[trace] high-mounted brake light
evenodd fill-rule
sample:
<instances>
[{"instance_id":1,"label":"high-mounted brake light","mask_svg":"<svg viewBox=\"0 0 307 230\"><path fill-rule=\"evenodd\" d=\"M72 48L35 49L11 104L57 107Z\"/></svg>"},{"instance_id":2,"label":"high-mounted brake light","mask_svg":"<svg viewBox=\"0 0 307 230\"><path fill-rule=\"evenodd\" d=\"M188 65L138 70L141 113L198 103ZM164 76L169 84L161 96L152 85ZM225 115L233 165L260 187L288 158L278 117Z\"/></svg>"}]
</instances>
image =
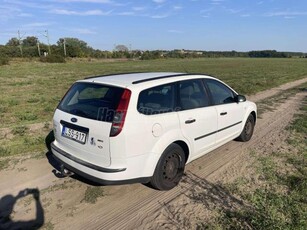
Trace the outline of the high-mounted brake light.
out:
<instances>
[{"instance_id":1,"label":"high-mounted brake light","mask_svg":"<svg viewBox=\"0 0 307 230\"><path fill-rule=\"evenodd\" d=\"M131 91L127 89L125 89L121 97L119 104L117 108L114 116L110 133L110 137L112 137L116 136L122 131L124 124L127 111L131 95Z\"/></svg>"}]
</instances>

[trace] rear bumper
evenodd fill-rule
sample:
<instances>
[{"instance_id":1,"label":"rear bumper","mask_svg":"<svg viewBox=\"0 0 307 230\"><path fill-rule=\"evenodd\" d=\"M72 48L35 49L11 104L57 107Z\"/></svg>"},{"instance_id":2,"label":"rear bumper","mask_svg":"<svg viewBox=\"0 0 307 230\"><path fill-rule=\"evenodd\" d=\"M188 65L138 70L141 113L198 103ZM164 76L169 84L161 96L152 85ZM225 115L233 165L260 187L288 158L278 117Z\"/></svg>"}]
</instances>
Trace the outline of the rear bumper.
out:
<instances>
[{"instance_id":1,"label":"rear bumper","mask_svg":"<svg viewBox=\"0 0 307 230\"><path fill-rule=\"evenodd\" d=\"M100 172L111 173L121 172L126 170L126 168L112 169L100 167L100 166L92 164L75 157L72 155L62 150L56 146L55 147L54 143L51 143L51 148L54 152L55 151L65 157L75 162L84 166Z\"/></svg>"},{"instance_id":2,"label":"rear bumper","mask_svg":"<svg viewBox=\"0 0 307 230\"><path fill-rule=\"evenodd\" d=\"M121 184L140 183L148 183L152 177L129 178L126 171L126 168L121 168L115 169L105 168L89 163L77 158L55 146L54 143L51 143L51 148L53 155L58 162L70 171L87 179L96 183L107 185L117 185Z\"/></svg>"}]
</instances>

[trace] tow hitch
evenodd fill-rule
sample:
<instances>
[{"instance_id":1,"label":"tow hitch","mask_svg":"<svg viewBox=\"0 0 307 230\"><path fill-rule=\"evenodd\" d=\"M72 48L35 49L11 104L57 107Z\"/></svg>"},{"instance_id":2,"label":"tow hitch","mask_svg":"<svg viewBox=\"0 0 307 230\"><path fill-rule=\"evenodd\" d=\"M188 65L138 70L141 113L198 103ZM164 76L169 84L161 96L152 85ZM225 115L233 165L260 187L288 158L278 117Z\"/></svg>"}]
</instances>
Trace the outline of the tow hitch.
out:
<instances>
[{"instance_id":1,"label":"tow hitch","mask_svg":"<svg viewBox=\"0 0 307 230\"><path fill-rule=\"evenodd\" d=\"M72 172L65 168L64 164L61 164L60 168L60 172L63 177L67 177L73 175L73 172Z\"/></svg>"}]
</instances>

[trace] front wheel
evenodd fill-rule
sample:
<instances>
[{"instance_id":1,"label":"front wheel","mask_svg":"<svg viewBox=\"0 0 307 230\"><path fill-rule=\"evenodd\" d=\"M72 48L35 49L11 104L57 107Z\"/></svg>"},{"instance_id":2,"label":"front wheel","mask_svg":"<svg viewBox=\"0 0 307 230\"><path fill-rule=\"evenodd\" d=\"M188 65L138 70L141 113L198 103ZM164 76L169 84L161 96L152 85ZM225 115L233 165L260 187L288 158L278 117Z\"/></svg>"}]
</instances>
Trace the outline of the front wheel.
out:
<instances>
[{"instance_id":1,"label":"front wheel","mask_svg":"<svg viewBox=\"0 0 307 230\"><path fill-rule=\"evenodd\" d=\"M255 120L253 115L251 114L250 114L240 135L236 140L243 141L241 142L246 142L250 140L253 134L255 124Z\"/></svg>"},{"instance_id":2,"label":"front wheel","mask_svg":"<svg viewBox=\"0 0 307 230\"><path fill-rule=\"evenodd\" d=\"M173 188L178 184L182 177L184 172L185 164L185 155L183 150L179 145L175 144L171 144L166 148L157 164L153 177L151 178L151 182L150 182L153 187L160 190L169 190Z\"/></svg>"}]
</instances>

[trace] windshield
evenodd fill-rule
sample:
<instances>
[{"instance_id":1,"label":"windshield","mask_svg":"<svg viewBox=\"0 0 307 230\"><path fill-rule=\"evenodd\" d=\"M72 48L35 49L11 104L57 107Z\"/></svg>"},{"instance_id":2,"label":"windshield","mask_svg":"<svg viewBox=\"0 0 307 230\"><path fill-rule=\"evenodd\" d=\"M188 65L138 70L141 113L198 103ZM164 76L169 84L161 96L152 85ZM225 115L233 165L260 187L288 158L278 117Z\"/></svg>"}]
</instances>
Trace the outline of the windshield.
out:
<instances>
[{"instance_id":1,"label":"windshield","mask_svg":"<svg viewBox=\"0 0 307 230\"><path fill-rule=\"evenodd\" d=\"M71 114L91 119L109 122L113 121L114 114L124 89L116 87L99 84L79 82L74 84L68 92L60 103L58 109Z\"/></svg>"}]
</instances>

